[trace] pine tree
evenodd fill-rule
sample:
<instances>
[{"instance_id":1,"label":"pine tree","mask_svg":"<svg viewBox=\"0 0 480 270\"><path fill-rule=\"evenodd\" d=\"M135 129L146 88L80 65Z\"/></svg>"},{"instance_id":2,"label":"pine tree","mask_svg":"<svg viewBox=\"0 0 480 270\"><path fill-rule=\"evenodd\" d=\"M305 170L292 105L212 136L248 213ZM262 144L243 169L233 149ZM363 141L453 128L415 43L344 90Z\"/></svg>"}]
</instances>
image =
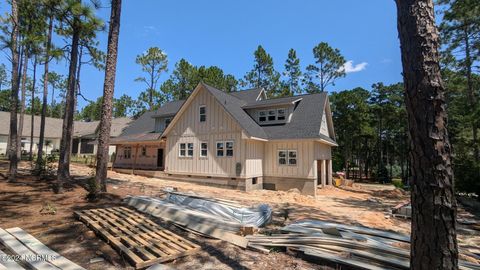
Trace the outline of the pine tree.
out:
<instances>
[{"instance_id":1,"label":"pine tree","mask_svg":"<svg viewBox=\"0 0 480 270\"><path fill-rule=\"evenodd\" d=\"M274 96L275 92L280 86L280 74L275 70L274 66L273 59L264 49L260 44L254 53L254 66L252 70L245 75L243 80L241 80L241 84L244 88L246 86L260 88L264 88L266 91L268 96Z\"/></svg>"},{"instance_id":2,"label":"pine tree","mask_svg":"<svg viewBox=\"0 0 480 270\"><path fill-rule=\"evenodd\" d=\"M159 80L162 73L167 71L168 61L167 56L160 48L156 47L151 47L146 52L142 54L137 56L136 61L137 64L141 65L142 71L147 73L147 77L140 77L136 79L136 81L143 82L147 85L147 89L142 95L146 97L148 104L150 110L154 109L154 107L160 105L159 103L165 101L165 97L157 89L158 80Z\"/></svg>"},{"instance_id":3,"label":"pine tree","mask_svg":"<svg viewBox=\"0 0 480 270\"><path fill-rule=\"evenodd\" d=\"M295 49L290 49L288 55L285 65L285 70L284 75L286 76L286 80L284 83L286 87L284 87L285 90L278 95L280 96L291 96L296 94L300 94L302 91L300 84L302 74L300 66L300 60L297 58Z\"/></svg>"},{"instance_id":4,"label":"pine tree","mask_svg":"<svg viewBox=\"0 0 480 270\"><path fill-rule=\"evenodd\" d=\"M312 49L316 65L307 65L305 76L303 83L308 93L316 93L325 91L327 86L331 85L335 85L335 80L346 75L345 71L343 67L346 62L339 49L330 47L328 43L322 42Z\"/></svg>"}]
</instances>

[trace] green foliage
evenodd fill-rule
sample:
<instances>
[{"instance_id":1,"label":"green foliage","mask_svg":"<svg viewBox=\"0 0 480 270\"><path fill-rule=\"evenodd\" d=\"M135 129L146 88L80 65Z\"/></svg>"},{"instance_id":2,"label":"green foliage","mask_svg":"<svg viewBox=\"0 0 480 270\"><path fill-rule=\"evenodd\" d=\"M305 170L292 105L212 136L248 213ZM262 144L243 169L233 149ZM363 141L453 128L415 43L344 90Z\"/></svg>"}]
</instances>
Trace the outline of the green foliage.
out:
<instances>
[{"instance_id":1,"label":"green foliage","mask_svg":"<svg viewBox=\"0 0 480 270\"><path fill-rule=\"evenodd\" d=\"M300 94L302 91L300 83L302 74L300 66L300 60L297 58L295 49L290 49L288 55L285 65L285 70L284 75L286 76L286 80L282 84L283 86L277 96L292 96L296 94Z\"/></svg>"},{"instance_id":2,"label":"green foliage","mask_svg":"<svg viewBox=\"0 0 480 270\"><path fill-rule=\"evenodd\" d=\"M279 88L280 84L280 73L275 70L274 67L273 59L265 50L260 44L257 49L254 53L254 66L252 70L245 75L243 80L239 83L244 87L248 86L258 88L264 88L266 91L268 96L275 96L275 91Z\"/></svg>"},{"instance_id":3,"label":"green foliage","mask_svg":"<svg viewBox=\"0 0 480 270\"><path fill-rule=\"evenodd\" d=\"M157 86L158 81L162 72L167 71L167 67L168 63L167 56L160 48L156 47L151 47L144 54L138 55L136 59L136 63L142 67L142 71L148 75L145 77L140 77L136 79L136 81L145 83L147 87L145 91L140 94L139 100L144 103L147 103L150 110L155 109L155 104L159 104L157 106L167 99L166 98L165 95L158 91Z\"/></svg>"},{"instance_id":4,"label":"green foliage","mask_svg":"<svg viewBox=\"0 0 480 270\"><path fill-rule=\"evenodd\" d=\"M7 73L6 67L4 63L0 64L0 92L4 90L4 86L5 87L9 85L9 79Z\"/></svg>"},{"instance_id":5,"label":"green foliage","mask_svg":"<svg viewBox=\"0 0 480 270\"><path fill-rule=\"evenodd\" d=\"M405 188L405 186L402 180L400 179L394 179L393 178L392 183L396 188L403 189Z\"/></svg>"},{"instance_id":6,"label":"green foliage","mask_svg":"<svg viewBox=\"0 0 480 270\"><path fill-rule=\"evenodd\" d=\"M219 67L213 66L208 67L204 66L196 67L184 59L182 59L175 64L175 68L168 80L165 81L161 86L161 91L168 96L168 100L181 100L186 99L200 82L206 83L212 86L227 92L236 91L238 82L233 75L226 74Z\"/></svg>"},{"instance_id":7,"label":"green foliage","mask_svg":"<svg viewBox=\"0 0 480 270\"><path fill-rule=\"evenodd\" d=\"M10 99L10 91L9 89L7 90L0 90L0 111L8 111L11 109L10 104L11 106Z\"/></svg>"},{"instance_id":8,"label":"green foliage","mask_svg":"<svg viewBox=\"0 0 480 270\"><path fill-rule=\"evenodd\" d=\"M328 43L322 42L312 49L315 60L315 64L309 65L307 66L305 76L303 83L305 86L305 91L308 93L316 93L325 91L328 85L335 85L335 80L346 75L345 71L343 67L346 61L338 49L330 47Z\"/></svg>"}]
</instances>

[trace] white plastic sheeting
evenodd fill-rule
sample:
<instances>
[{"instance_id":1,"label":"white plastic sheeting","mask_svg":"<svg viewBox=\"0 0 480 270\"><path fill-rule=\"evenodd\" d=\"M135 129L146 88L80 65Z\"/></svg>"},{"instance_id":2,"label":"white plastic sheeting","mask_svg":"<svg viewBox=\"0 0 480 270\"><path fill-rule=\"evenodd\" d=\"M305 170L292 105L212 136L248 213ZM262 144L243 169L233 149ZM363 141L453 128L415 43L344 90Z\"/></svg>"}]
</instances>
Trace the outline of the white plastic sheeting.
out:
<instances>
[{"instance_id":1,"label":"white plastic sheeting","mask_svg":"<svg viewBox=\"0 0 480 270\"><path fill-rule=\"evenodd\" d=\"M191 209L201 211L207 213L248 226L262 227L271 220L272 210L267 204L262 204L255 207L247 208L239 206L229 202L214 199L199 197L199 196L181 193L172 192L168 192L165 200L168 202L183 206Z\"/></svg>"}]
</instances>

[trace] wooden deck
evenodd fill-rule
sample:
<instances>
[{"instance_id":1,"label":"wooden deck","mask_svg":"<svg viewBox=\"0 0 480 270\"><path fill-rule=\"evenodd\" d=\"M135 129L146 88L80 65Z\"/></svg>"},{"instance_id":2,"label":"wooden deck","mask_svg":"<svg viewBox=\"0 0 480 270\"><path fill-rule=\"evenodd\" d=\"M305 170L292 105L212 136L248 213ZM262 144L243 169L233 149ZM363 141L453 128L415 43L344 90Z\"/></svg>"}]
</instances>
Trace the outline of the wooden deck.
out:
<instances>
[{"instance_id":1,"label":"wooden deck","mask_svg":"<svg viewBox=\"0 0 480 270\"><path fill-rule=\"evenodd\" d=\"M144 215L128 208L124 207L115 207L111 208L86 210L74 212L76 216L99 235L103 238L115 249L129 260L134 265L136 269L147 267L154 264L168 261L197 252L201 247L172 232L160 226Z\"/></svg>"}]
</instances>

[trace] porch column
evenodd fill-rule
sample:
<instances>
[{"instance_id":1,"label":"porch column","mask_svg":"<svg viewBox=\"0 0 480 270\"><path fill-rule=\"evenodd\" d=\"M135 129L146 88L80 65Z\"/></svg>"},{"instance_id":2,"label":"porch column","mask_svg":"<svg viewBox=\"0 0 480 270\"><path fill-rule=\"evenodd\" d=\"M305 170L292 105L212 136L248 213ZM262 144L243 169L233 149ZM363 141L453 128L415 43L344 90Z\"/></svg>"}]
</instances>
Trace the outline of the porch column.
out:
<instances>
[{"instance_id":1,"label":"porch column","mask_svg":"<svg viewBox=\"0 0 480 270\"><path fill-rule=\"evenodd\" d=\"M321 160L321 183L322 187L325 187L326 183L326 160Z\"/></svg>"},{"instance_id":2,"label":"porch column","mask_svg":"<svg viewBox=\"0 0 480 270\"><path fill-rule=\"evenodd\" d=\"M332 168L332 160L327 160L327 181L328 185L332 185L332 180L333 182L332 177L333 173Z\"/></svg>"},{"instance_id":3,"label":"porch column","mask_svg":"<svg viewBox=\"0 0 480 270\"><path fill-rule=\"evenodd\" d=\"M77 155L80 156L81 152L81 141L82 141L80 137L78 140L78 142Z\"/></svg>"}]
</instances>

